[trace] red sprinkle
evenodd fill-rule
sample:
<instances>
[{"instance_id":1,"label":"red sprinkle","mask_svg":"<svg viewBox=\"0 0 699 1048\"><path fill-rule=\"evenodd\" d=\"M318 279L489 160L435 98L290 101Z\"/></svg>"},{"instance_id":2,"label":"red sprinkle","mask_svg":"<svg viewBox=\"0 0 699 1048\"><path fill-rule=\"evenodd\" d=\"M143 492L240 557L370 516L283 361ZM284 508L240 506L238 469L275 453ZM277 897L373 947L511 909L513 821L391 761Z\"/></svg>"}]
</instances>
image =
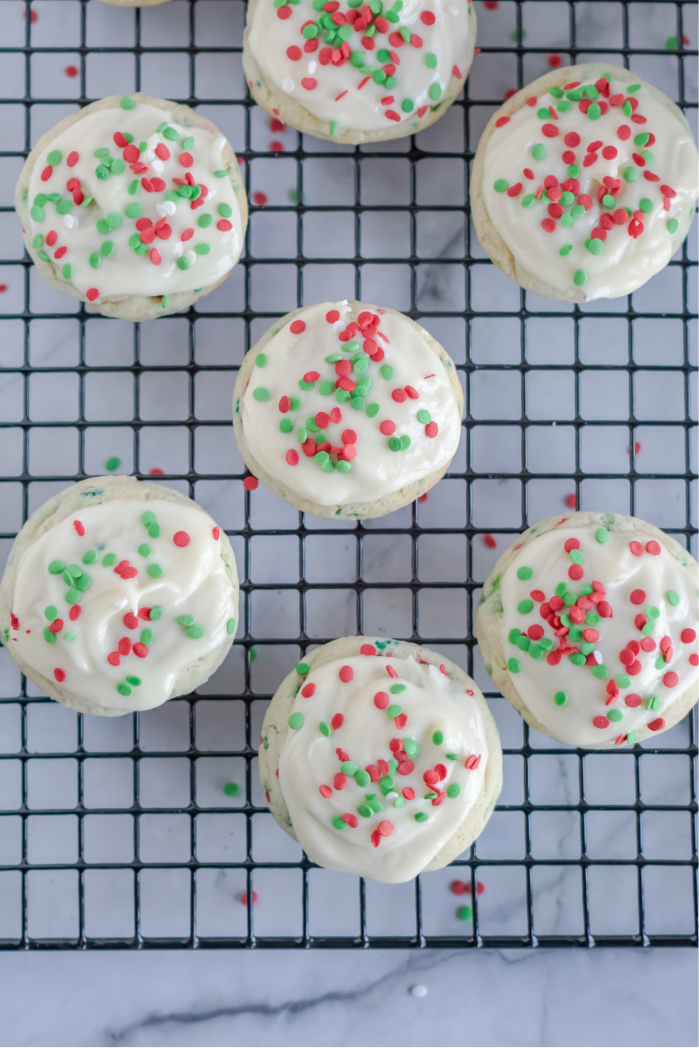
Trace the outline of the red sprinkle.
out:
<instances>
[{"instance_id":1,"label":"red sprinkle","mask_svg":"<svg viewBox=\"0 0 699 1048\"><path fill-rule=\"evenodd\" d=\"M598 716L593 719L593 724L596 728L600 729L604 729L608 727L610 723L609 719L605 716Z\"/></svg>"},{"instance_id":2,"label":"red sprinkle","mask_svg":"<svg viewBox=\"0 0 699 1048\"><path fill-rule=\"evenodd\" d=\"M683 643L693 643L696 639L696 631L692 628L686 628L681 631L680 638Z\"/></svg>"},{"instance_id":3,"label":"red sprinkle","mask_svg":"<svg viewBox=\"0 0 699 1048\"><path fill-rule=\"evenodd\" d=\"M646 601L646 592L640 589L635 589L630 595L630 600L632 604L639 605Z\"/></svg>"},{"instance_id":4,"label":"red sprinkle","mask_svg":"<svg viewBox=\"0 0 699 1048\"><path fill-rule=\"evenodd\" d=\"M496 548L497 542L493 535L486 533L484 536L484 544L489 548Z\"/></svg>"},{"instance_id":5,"label":"red sprinkle","mask_svg":"<svg viewBox=\"0 0 699 1048\"><path fill-rule=\"evenodd\" d=\"M179 547L184 547L188 545L190 541L190 537L188 533L183 531L180 531L174 534L173 540L174 544Z\"/></svg>"},{"instance_id":6,"label":"red sprinkle","mask_svg":"<svg viewBox=\"0 0 699 1048\"><path fill-rule=\"evenodd\" d=\"M336 790L340 790L344 789L347 783L347 777L344 773L340 772L334 776L333 784Z\"/></svg>"},{"instance_id":7,"label":"red sprinkle","mask_svg":"<svg viewBox=\"0 0 699 1048\"><path fill-rule=\"evenodd\" d=\"M301 692L302 696L308 698L312 697L316 690L316 685L312 683L308 683L302 688Z\"/></svg>"},{"instance_id":8,"label":"red sprinkle","mask_svg":"<svg viewBox=\"0 0 699 1048\"><path fill-rule=\"evenodd\" d=\"M73 522L76 532L80 537L84 536L85 532L85 528L81 521L76 520Z\"/></svg>"},{"instance_id":9,"label":"red sprinkle","mask_svg":"<svg viewBox=\"0 0 699 1048\"><path fill-rule=\"evenodd\" d=\"M300 320L296 320L291 323L290 328L291 333L295 334L299 334L305 331L306 326L304 321Z\"/></svg>"},{"instance_id":10,"label":"red sprinkle","mask_svg":"<svg viewBox=\"0 0 699 1048\"><path fill-rule=\"evenodd\" d=\"M327 799L331 797L333 792L329 786L325 785L320 785L319 790L320 794Z\"/></svg>"},{"instance_id":11,"label":"red sprinkle","mask_svg":"<svg viewBox=\"0 0 699 1048\"><path fill-rule=\"evenodd\" d=\"M299 461L299 454L295 449L291 449L286 452L286 462L291 466L296 466Z\"/></svg>"},{"instance_id":12,"label":"red sprinkle","mask_svg":"<svg viewBox=\"0 0 699 1048\"><path fill-rule=\"evenodd\" d=\"M660 555L661 551L661 547L659 543L654 540L650 540L646 545L646 551L650 554L654 556Z\"/></svg>"},{"instance_id":13,"label":"red sprinkle","mask_svg":"<svg viewBox=\"0 0 699 1048\"><path fill-rule=\"evenodd\" d=\"M387 708L389 704L389 697L387 693L380 691L374 695L374 703L377 708L383 710Z\"/></svg>"},{"instance_id":14,"label":"red sprinkle","mask_svg":"<svg viewBox=\"0 0 699 1048\"><path fill-rule=\"evenodd\" d=\"M62 683L66 678L66 674L64 670L57 667L54 671L54 675L57 682Z\"/></svg>"},{"instance_id":15,"label":"red sprinkle","mask_svg":"<svg viewBox=\"0 0 699 1048\"><path fill-rule=\"evenodd\" d=\"M71 607L69 614L70 621L76 621L79 617L81 613L81 606L78 604L76 604Z\"/></svg>"},{"instance_id":16,"label":"red sprinkle","mask_svg":"<svg viewBox=\"0 0 699 1048\"><path fill-rule=\"evenodd\" d=\"M339 672L339 678L342 682L346 683L350 682L353 678L353 671L351 667L347 666L342 666Z\"/></svg>"},{"instance_id":17,"label":"red sprinkle","mask_svg":"<svg viewBox=\"0 0 699 1048\"><path fill-rule=\"evenodd\" d=\"M254 491L259 485L258 479L253 476L247 476L243 481L243 486L246 490L250 491Z\"/></svg>"},{"instance_id":18,"label":"red sprinkle","mask_svg":"<svg viewBox=\"0 0 699 1048\"><path fill-rule=\"evenodd\" d=\"M668 688L674 688L677 684L679 680L679 676L675 671L671 671L666 673L663 677L663 681L664 685Z\"/></svg>"},{"instance_id":19,"label":"red sprinkle","mask_svg":"<svg viewBox=\"0 0 699 1048\"><path fill-rule=\"evenodd\" d=\"M649 729L655 732L660 731L665 727L666 723L663 718L658 718L648 724Z\"/></svg>"},{"instance_id":20,"label":"red sprinkle","mask_svg":"<svg viewBox=\"0 0 699 1048\"><path fill-rule=\"evenodd\" d=\"M344 716L339 713L334 715L331 721L331 725L333 729L337 730L341 727L344 721Z\"/></svg>"},{"instance_id":21,"label":"red sprinkle","mask_svg":"<svg viewBox=\"0 0 699 1048\"><path fill-rule=\"evenodd\" d=\"M378 831L383 837L387 837L392 834L394 828L392 823L388 820L384 820L379 824Z\"/></svg>"}]
</instances>

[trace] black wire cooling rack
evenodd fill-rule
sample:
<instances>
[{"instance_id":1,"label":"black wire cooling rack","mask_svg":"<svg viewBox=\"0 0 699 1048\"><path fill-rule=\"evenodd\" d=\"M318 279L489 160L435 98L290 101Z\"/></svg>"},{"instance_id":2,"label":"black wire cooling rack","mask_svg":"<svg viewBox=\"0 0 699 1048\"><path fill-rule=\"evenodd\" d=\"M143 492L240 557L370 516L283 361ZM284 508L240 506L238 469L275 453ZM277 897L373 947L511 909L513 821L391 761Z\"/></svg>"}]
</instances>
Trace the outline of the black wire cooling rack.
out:
<instances>
[{"instance_id":1,"label":"black wire cooling rack","mask_svg":"<svg viewBox=\"0 0 699 1048\"><path fill-rule=\"evenodd\" d=\"M482 568L484 536L491 533L502 550L520 529L481 526L473 515L473 486L483 480L521 483L521 529L529 524L531 486L540 480L568 482L569 506L574 496L579 506L585 481L628 481L629 504L620 509L635 513L639 483L669 479L684 486L683 506L677 526L666 529L689 548L696 533L693 523L691 450L695 421L690 408L692 284L697 279L686 245L669 266L681 275L681 304L670 311L643 312L643 292L614 314L629 342L625 359L619 363L586 364L580 350L581 325L610 316L603 307L565 313L573 327L573 358L564 364L535 363L527 356L527 338L535 322L540 335L555 338L554 323L562 314L553 305L519 292L519 304L507 310L479 308L472 299L479 268L491 264L479 250L469 224L469 204L418 204L417 177L421 162L441 157L462 160L466 179L476 145L470 118L474 106L490 113L503 98L469 98L469 80L463 97L452 107L463 134L464 152L426 152L412 139L400 157L410 165L409 203L362 203L360 190L363 164L396 156L394 149L364 148L346 151L353 165L354 198L349 204L316 204L305 190L304 170L309 158L338 155L322 143L296 134L283 156L295 165L295 202L259 205L250 197L253 226L258 213L292 216L297 223L296 258L254 257L248 232L247 249L238 266L245 272L240 308L220 312L224 299L200 301L201 308L185 314L189 337L186 363L153 365L142 361L142 331L133 325L134 363L98 368L86 351L86 327L91 317L83 308L74 317L79 341L77 367L32 366L31 343L41 322L64 318L64 314L33 308L32 264L27 255L22 260L0 259L0 279L24 279L18 306L0 315L0 359L10 324L23 326L23 362L16 367L2 367L5 381L18 376L22 409L11 412L12 421L0 419L0 443L9 440L10 430L22 434L21 471L2 477L3 484L21 485L23 521L31 505L30 486L43 482L63 486L101 470L86 461L86 441L101 426L131 432L135 474L146 479L150 472L140 472L143 425L137 392L134 393L133 417L114 422L90 420L85 413L86 384L95 373L133 376L134 391L151 371L161 376L176 372L188 384L188 418L170 421L166 413L149 427L186 426L189 432L188 468L162 474L163 481L177 482L197 498L197 485L207 481L240 485L243 474L210 473L197 468L196 436L203 419L197 417L194 384L198 376L214 371L221 376L238 368L232 364L207 365L196 357L198 326L215 317L235 318L244 328L246 350L273 318L285 311L254 310L251 283L254 269L283 262L295 266L298 305L304 302L304 272L312 261L315 266L341 262L354 268L354 286L346 289L358 299L374 301L373 277L369 281L362 270L400 263L410 267L410 315L429 323L459 318L466 332L465 362L458 364L466 388L465 469L451 472L441 486L459 481L466 492L466 521L450 528L440 516L421 517L421 506L395 524L392 517L342 532L356 545L356 577L351 581L318 582L307 578L307 548L310 538L338 535L337 530L294 516L291 527L257 527L252 501L259 496L245 491L241 526L226 529L236 545L241 578L241 627L235 644L244 657L244 684L233 693L194 695L173 701L187 711L188 742L157 751L158 759L188 762L189 801L156 806L142 798L142 764L151 756L142 726L151 714L132 715L129 741L115 748L85 745L85 717L77 716L77 747L41 748L41 761L73 762L77 779L76 803L58 807L32 803L28 782L31 766L38 758L29 738L28 717L48 699L28 696L23 677L20 692L1 698L0 712L18 709L18 745L0 754L0 772L21 764L21 786L14 807L0 791L0 877L6 899L15 892L17 908L0 946L5 949L84 948L626 946L697 945L696 800L694 727L654 746L634 746L631 755L616 752L594 755L555 744L550 740L535 739L525 724L521 737L503 736L507 776L516 764L522 765L523 789L520 801L499 805L493 819L516 813L525 829L522 857L494 857L479 855L479 842L446 873L467 879L473 921L432 934L424 912L436 875L416 879L407 906L412 924L400 934L374 933L368 903L371 885L354 881L349 893L357 908L356 934L318 934L308 918L313 905L314 864L303 861L259 861L254 858L255 823L265 817L266 807L254 799L259 716L255 711L273 689L255 690L252 671L256 655L262 660L274 646L288 649L286 668L310 646L333 638L308 627L308 604L315 590L356 593L356 632L365 632L365 601L384 590L410 606L410 640L421 640L420 595L428 588L420 573L420 540L450 541L460 535L468 547L466 580L430 582L429 589L441 597L460 590L468 607L466 637L459 637L465 668L478 675L478 664L474 670L473 601L489 568ZM0 163L14 163L15 176L35 137L31 132L32 111L37 105L64 107L77 99L33 94L33 62L39 55L74 61L81 106L93 100L87 95L87 63L96 56L134 56L136 90L142 87L142 63L153 54L186 56L190 89L177 100L195 107L202 102L196 91L202 55L228 55L231 63L240 63L240 46L205 46L197 42L196 10L205 0L188 0L188 42L169 47L143 43L141 11L123 9L118 14L133 24L134 47L88 46L87 9L96 5L79 0L79 35L69 46L35 46L31 5L0 0L24 18L24 44L0 46L0 64L24 60L24 96L0 98L0 106L24 106L24 146L0 151ZM622 37L605 48L580 42L577 26L582 9L612 7L606 1L544 0L537 9L568 8L568 42L554 48L564 62L592 53L629 65L634 56L672 56L677 77L677 101L689 113L697 102L688 99L686 84L695 78L696 50L690 50L687 34L696 35L695 5L684 0L656 0L654 4L618 3ZM236 900L245 927L221 932L198 919L204 874L234 869L249 900L265 871L295 871L295 905L302 890L298 934L287 934L266 926L262 935L251 901ZM526 416L525 378L544 370L567 375L574 383L575 416L558 420L574 432L574 469L546 472L528 456L529 436L552 422ZM582 417L581 382L590 378L601 384L621 377L629 386L629 416L616 422L627 429L628 469L590 470L580 451L583 428L605 425L604 420ZM636 441L642 427L659 435L669 420L639 418L635 412L634 382L644 372L658 380L670 375L680 383L682 407L673 422L681 431L684 468L671 474L660 468L643 472ZM154 870L177 871L188 881L186 929L170 936L153 930L144 919L143 879ZM127 879L126 898L133 915L132 930L124 934L94 933L89 922L90 880L95 871L120 871ZM542 931L534 903L540 873L565 877L574 873L581 920L576 928ZM32 421L29 385L34 375L58 376L67 372L78 376L78 417L74 422ZM235 807L196 801L197 763L213 756L245 761L245 789ZM237 862L205 861L198 854L199 817L234 812L245 821L245 854ZM304 257L304 224L310 216L342 212L354 217L354 257ZM96 815L121 815L132 820L133 856L125 862L94 861L85 853L85 818ZM299 540L299 582L251 582L251 543L259 539L284 537ZM70 816L77 822L77 857L70 861L35 861L28 846L28 821L43 816ZM141 853L143 819L166 812L189 819L188 855L174 861L145 861ZM523 468L481 473L472 467L472 432L475 426L498 426L517 432ZM207 749L196 731L202 701L243 708L246 745L232 750ZM78 470L61 474L30 471L30 443L45 428L78 430ZM87 760L127 761L133 786L133 803L85 804L85 773ZM409 217L409 246L398 258L362 255L362 220L374 212L399 212ZM591 915L591 880L603 867L610 879L606 883L613 892L614 879L622 878L635 918L625 931L598 930ZM519 359L510 365L473 361L472 324L506 318L519 325ZM474 414L471 399L480 372L499 382L516 373L522 386L520 417L483 419ZM635 853L626 858L596 858L589 852L589 821L600 812L626 815L634 823ZM465 251L448 257L420 257L418 246L418 221L428 210L449 214L454 224L466 223ZM419 310L419 267L429 264L455 268L463 285L465 308ZM377 581L367 575L364 561L365 544L381 535L389 541L410 541L412 577L403 581ZM516 871L525 887L513 905L520 917L519 931L493 930L486 920L476 878L481 877L491 894L507 889L496 877ZM516 64L516 88L534 78L525 62L550 56L553 47L524 47L527 7L521 0L510 3L515 31L500 46L481 46L494 59L506 52ZM532 843L532 820L547 814L579 820L572 851L554 858L540 857ZM264 619L251 617L251 601L267 589L271 601L298 594L299 635L266 636ZM205 98L206 106L235 106L244 124L244 148L234 141L251 192L251 166L262 158L279 163L279 151L254 150L253 104L249 97ZM572 780L579 787L579 798L553 798L567 803L537 803L542 797L531 788L533 761L550 768L572 762ZM681 854L669 847L644 854L644 829L651 814L667 820L682 817L688 843ZM31 907L40 905L33 880L38 873L53 890L41 905L58 913L75 905L74 930L61 935L34 925ZM604 760L606 769L633 762L633 786L618 804L590 789ZM674 346L673 362L636 360L636 332L640 321L664 322L654 329L663 345ZM680 926L649 924L648 902L651 895L676 895L680 876L684 891ZM634 20L660 10L674 43L659 39L653 48L632 48ZM662 761L679 785L654 797L658 804L644 800L648 762ZM2 828L11 819L22 821L16 855L2 852ZM479 2L479 42L487 38L487 11ZM502 699L489 692L496 716L512 711ZM438 647L456 643L453 636L429 637L427 644ZM206 427L230 427L230 418L206 419ZM0 537L8 547L17 529L8 529ZM0 212L12 212L10 194Z\"/></svg>"}]
</instances>

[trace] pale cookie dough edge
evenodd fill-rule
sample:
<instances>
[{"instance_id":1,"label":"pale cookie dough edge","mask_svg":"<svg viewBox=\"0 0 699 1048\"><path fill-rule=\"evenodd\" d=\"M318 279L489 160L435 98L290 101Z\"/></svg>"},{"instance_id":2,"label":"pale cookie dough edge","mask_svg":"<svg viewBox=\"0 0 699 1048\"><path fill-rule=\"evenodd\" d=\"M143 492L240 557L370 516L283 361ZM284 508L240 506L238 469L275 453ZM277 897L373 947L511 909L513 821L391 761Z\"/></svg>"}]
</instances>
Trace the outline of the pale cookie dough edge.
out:
<instances>
[{"instance_id":1,"label":"pale cookie dough edge","mask_svg":"<svg viewBox=\"0 0 699 1048\"><path fill-rule=\"evenodd\" d=\"M234 266L223 277L197 291L171 293L166 307L162 309L161 296L126 295L101 297L97 302L89 302L70 281L58 277L60 265L40 260L37 249L33 248L30 233L30 214L31 202L27 199L32 170L42 153L57 137L87 114L98 110L119 108L121 97L128 97L137 103L150 105L169 112L174 122L181 127L207 128L212 134L226 138L213 122L186 106L142 93L134 93L127 96L110 96L94 102L62 119L41 137L29 154L21 171L15 190L15 208L20 220L25 247L42 277L52 288L81 302L105 316L133 321L142 321L171 315L189 308L197 300L213 291L229 276ZM227 138L222 155L240 212L243 243L247 226L248 208L243 181L236 156Z\"/></svg>"},{"instance_id":2,"label":"pale cookie dough edge","mask_svg":"<svg viewBox=\"0 0 699 1048\"><path fill-rule=\"evenodd\" d=\"M437 666L443 663L449 676L461 686L471 689L480 711L485 731L488 756L482 789L474 804L448 841L421 872L430 872L443 868L463 852L481 833L492 813L502 788L502 752L498 731L487 703L475 682L459 667L444 656L413 642L393 641L389 647L396 658L411 655ZM288 719L296 696L305 679L293 670L280 684L265 714L259 748L259 771L262 788L273 816L283 830L297 840L276 772L288 730ZM302 660L312 670L340 658L359 655L362 644L375 644L375 637L358 636L341 638L321 646L306 654Z\"/></svg>"},{"instance_id":3,"label":"pale cookie dough edge","mask_svg":"<svg viewBox=\"0 0 699 1048\"><path fill-rule=\"evenodd\" d=\"M129 476L107 476L87 479L72 485L52 497L32 514L19 532L11 549L0 587L0 640L21 671L45 694L61 704L78 712L107 716L118 716L133 711L117 707L104 707L87 703L56 682L45 677L26 662L6 639L11 636L11 613L17 574L22 555L36 540L69 517L89 507L123 499L138 499L152 503L162 500L184 505L197 505L193 501L176 490L162 485L145 482ZM234 640L232 633L219 648L180 671L177 676L171 697L187 694L205 682L223 662ZM221 555L229 578L234 588L235 619L238 619L239 584L234 554L227 535L220 529Z\"/></svg>"},{"instance_id":4,"label":"pale cookie dough edge","mask_svg":"<svg viewBox=\"0 0 699 1048\"><path fill-rule=\"evenodd\" d=\"M500 588L501 577L519 553L528 543L560 526L593 528L604 527L611 532L624 534L631 541L636 538L644 543L654 538L699 582L699 565L677 541L653 525L639 519L621 514L590 511L579 511L548 518L525 531L500 557L484 585L476 617L476 636L486 670L495 685L533 729L552 738L557 738L548 728L539 722L518 693L515 680L507 668L502 629L503 611ZM665 731L677 724L691 709L699 697L699 689L694 684L680 694L663 716L666 721ZM645 727L636 731L636 743L662 734ZM615 741L595 745L580 747L587 750L616 749Z\"/></svg>"},{"instance_id":5,"label":"pale cookie dough edge","mask_svg":"<svg viewBox=\"0 0 699 1048\"><path fill-rule=\"evenodd\" d=\"M233 422L234 434L242 457L249 470L271 490L300 511L328 519L368 519L383 516L405 506L430 489L444 476L452 461L418 481L378 499L363 503L323 506L296 493L294 489L273 477L256 461L245 438L239 405L244 395L255 365L255 359L280 329L309 307L301 307L280 318L247 353L240 367L234 390L233 401ZM393 309L381 307L385 313L401 317L415 328L443 363L462 418L464 408L464 395L453 360L438 342L415 321ZM379 307L349 299L350 306L375 312Z\"/></svg>"}]
</instances>

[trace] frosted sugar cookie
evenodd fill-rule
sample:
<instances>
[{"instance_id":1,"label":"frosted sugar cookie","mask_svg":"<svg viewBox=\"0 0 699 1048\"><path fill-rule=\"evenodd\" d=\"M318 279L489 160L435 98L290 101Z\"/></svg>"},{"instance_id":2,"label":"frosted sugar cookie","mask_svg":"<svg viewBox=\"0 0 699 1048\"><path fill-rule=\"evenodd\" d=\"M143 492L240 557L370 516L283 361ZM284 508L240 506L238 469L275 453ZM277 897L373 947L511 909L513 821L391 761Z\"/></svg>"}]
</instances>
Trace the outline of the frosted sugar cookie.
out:
<instances>
[{"instance_id":1,"label":"frosted sugar cookie","mask_svg":"<svg viewBox=\"0 0 699 1048\"><path fill-rule=\"evenodd\" d=\"M485 584L477 616L476 631L486 668L496 685L533 728L563 742L582 747L600 749L640 742L676 724L697 701L699 674L697 593L699 566L680 544L652 525L633 517L607 513L580 512L548 519L529 529L501 556Z\"/></svg>"},{"instance_id":2,"label":"frosted sugar cookie","mask_svg":"<svg viewBox=\"0 0 699 1048\"><path fill-rule=\"evenodd\" d=\"M436 483L448 468L460 440L463 394L452 360L442 347L418 324L396 311L345 300L324 303L296 310L277 321L245 357L234 389L233 428L243 459L255 476L297 508L323 517L356 519L382 516L410 502Z\"/></svg>"},{"instance_id":3,"label":"frosted sugar cookie","mask_svg":"<svg viewBox=\"0 0 699 1048\"><path fill-rule=\"evenodd\" d=\"M623 296L636 290L668 263L688 233L699 191L697 151L688 122L679 108L665 95L630 72L601 62L557 69L517 93L492 116L480 140L472 174L470 194L474 224L481 244L494 263L524 288L550 298L579 302Z\"/></svg>"},{"instance_id":4,"label":"frosted sugar cookie","mask_svg":"<svg viewBox=\"0 0 699 1048\"><path fill-rule=\"evenodd\" d=\"M238 582L235 561L228 538L203 509L174 489L115 476L84 480L55 495L29 518L12 547L0 589L0 638L21 671L48 696L79 712L110 716L156 707L175 695L187 694L206 681L223 660L233 641L237 620Z\"/></svg>"},{"instance_id":5,"label":"frosted sugar cookie","mask_svg":"<svg viewBox=\"0 0 699 1048\"><path fill-rule=\"evenodd\" d=\"M212 122L185 106L141 94L103 99L62 120L41 138L28 157L16 187L15 206L21 220L26 247L43 278L54 288L90 304L103 315L138 321L181 311L218 286L231 271L241 253L247 218L247 203L237 160L231 147Z\"/></svg>"},{"instance_id":6,"label":"frosted sugar cookie","mask_svg":"<svg viewBox=\"0 0 699 1048\"><path fill-rule=\"evenodd\" d=\"M405 882L418 874L442 868L463 852L482 831L495 805L502 783L502 755L497 728L479 688L462 670L441 655L413 643L350 636L314 649L281 683L264 718L259 755L260 781L275 819L318 865L390 883Z\"/></svg>"},{"instance_id":7,"label":"frosted sugar cookie","mask_svg":"<svg viewBox=\"0 0 699 1048\"><path fill-rule=\"evenodd\" d=\"M350 144L397 138L417 132L438 120L462 90L473 58L476 33L476 17L473 4L465 0L398 0L394 2L346 0L250 0L244 37L243 65L251 94L263 109L300 131L322 138Z\"/></svg>"}]
</instances>

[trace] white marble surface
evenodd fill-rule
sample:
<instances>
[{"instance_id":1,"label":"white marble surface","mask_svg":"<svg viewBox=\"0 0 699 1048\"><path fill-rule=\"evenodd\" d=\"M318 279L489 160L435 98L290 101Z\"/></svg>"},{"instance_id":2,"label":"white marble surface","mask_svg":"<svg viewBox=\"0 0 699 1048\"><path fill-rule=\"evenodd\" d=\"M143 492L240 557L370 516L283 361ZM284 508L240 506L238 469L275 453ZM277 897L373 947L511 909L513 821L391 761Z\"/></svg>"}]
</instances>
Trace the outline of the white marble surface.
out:
<instances>
[{"instance_id":1,"label":"white marble surface","mask_svg":"<svg viewBox=\"0 0 699 1048\"><path fill-rule=\"evenodd\" d=\"M567 950L410 953L406 951L295 953L273 951L244 954L232 952L110 954L6 955L0 957L1 1045L127 1048L134 1046L374 1046L607 1046L694 1046L697 1041L697 958L695 950ZM409 989L424 985L427 995L417 998Z\"/></svg>"}]
</instances>

